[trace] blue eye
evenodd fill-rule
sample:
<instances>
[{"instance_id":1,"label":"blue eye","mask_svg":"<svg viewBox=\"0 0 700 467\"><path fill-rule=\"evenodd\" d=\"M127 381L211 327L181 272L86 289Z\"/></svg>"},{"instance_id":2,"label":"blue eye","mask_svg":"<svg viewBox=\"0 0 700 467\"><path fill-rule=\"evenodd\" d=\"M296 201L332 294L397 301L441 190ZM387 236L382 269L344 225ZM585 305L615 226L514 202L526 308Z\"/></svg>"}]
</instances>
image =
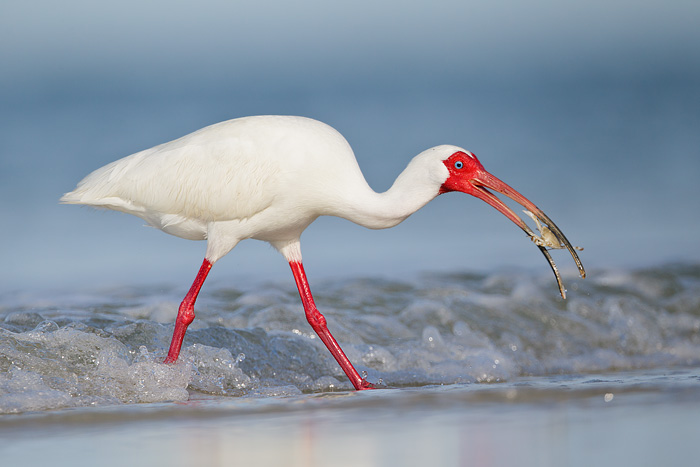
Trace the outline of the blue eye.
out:
<instances>
[{"instance_id":1,"label":"blue eye","mask_svg":"<svg viewBox=\"0 0 700 467\"><path fill-rule=\"evenodd\" d=\"M463 167L463 162L461 161L456 161L454 165L455 168L458 169L462 169Z\"/></svg>"}]
</instances>

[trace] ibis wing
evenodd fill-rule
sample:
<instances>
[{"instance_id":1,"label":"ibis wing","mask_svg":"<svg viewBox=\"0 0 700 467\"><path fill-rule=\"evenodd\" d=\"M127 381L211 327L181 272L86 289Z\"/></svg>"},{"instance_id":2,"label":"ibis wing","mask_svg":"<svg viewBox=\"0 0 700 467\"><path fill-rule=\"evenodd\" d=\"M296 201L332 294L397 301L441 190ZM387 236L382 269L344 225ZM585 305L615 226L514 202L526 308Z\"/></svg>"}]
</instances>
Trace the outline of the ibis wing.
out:
<instances>
[{"instance_id":1,"label":"ibis wing","mask_svg":"<svg viewBox=\"0 0 700 467\"><path fill-rule=\"evenodd\" d=\"M259 157L259 153L243 140L223 135L218 139L215 131L204 132L209 127L187 136L123 158L94 171L82 180L74 191L66 194L60 201L70 204L83 204L112 209L136 215L151 222L154 216L163 215L171 218L175 217L203 222L220 221L247 218L263 210L273 202L274 190L270 189L277 169L277 164Z\"/></svg>"}]
</instances>

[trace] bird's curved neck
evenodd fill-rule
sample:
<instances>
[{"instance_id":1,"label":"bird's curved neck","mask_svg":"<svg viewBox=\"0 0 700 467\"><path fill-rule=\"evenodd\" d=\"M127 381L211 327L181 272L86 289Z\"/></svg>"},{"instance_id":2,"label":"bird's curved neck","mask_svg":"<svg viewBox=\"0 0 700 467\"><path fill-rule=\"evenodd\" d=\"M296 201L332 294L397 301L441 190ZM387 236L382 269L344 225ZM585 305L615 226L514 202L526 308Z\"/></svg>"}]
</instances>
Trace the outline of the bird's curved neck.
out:
<instances>
[{"instance_id":1,"label":"bird's curved neck","mask_svg":"<svg viewBox=\"0 0 700 467\"><path fill-rule=\"evenodd\" d=\"M380 229L392 227L398 224L436 197L439 193L439 188L433 184L427 183L425 174L414 166L410 165L399 175L390 189L382 193L377 193L367 186L367 190L360 194L355 193L352 200L348 200L348 210L342 216L362 226L373 229Z\"/></svg>"}]
</instances>

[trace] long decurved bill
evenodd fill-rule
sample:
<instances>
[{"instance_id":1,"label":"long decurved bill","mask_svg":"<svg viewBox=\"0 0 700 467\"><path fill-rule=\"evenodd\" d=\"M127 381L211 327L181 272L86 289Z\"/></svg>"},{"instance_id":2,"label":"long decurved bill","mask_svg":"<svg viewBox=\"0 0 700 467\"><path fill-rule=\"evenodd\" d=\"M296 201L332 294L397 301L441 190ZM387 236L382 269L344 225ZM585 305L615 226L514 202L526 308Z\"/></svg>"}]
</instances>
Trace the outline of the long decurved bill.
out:
<instances>
[{"instance_id":1,"label":"long decurved bill","mask_svg":"<svg viewBox=\"0 0 700 467\"><path fill-rule=\"evenodd\" d=\"M562 298L566 299L566 291L563 285L558 269L547 248L566 248L572 256L576 264L581 277L585 279L586 273L575 249L566 237L551 219L534 204L518 192L482 168L476 175L469 179L470 189L464 191L491 205L521 228L538 247L549 263L556 278L560 293ZM488 190L497 192L506 196L524 207L535 221L540 231L540 236L536 235L529 226L502 201Z\"/></svg>"}]
</instances>

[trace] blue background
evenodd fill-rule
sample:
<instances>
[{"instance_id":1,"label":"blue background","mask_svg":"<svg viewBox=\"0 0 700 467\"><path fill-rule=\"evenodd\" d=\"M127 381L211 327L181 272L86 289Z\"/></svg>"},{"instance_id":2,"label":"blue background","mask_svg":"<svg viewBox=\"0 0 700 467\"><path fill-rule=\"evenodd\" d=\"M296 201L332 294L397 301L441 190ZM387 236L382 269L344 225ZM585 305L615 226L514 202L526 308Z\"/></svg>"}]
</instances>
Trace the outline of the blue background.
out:
<instances>
[{"instance_id":1,"label":"blue background","mask_svg":"<svg viewBox=\"0 0 700 467\"><path fill-rule=\"evenodd\" d=\"M457 1L405 2L284 2L178 1L64 2L3 0L0 11L0 290L148 283L191 283L206 246L140 227L144 221L128 215L56 204L87 173L113 160L172 139L221 120L256 114L295 114L316 118L334 126L348 139L371 187L385 191L414 154L437 144L455 144L476 152L485 167L539 205L577 245L587 247L581 256L588 270L699 260L700 88L700 5L697 1L482 2ZM549 275L545 261L520 230L483 202L458 194L442 195L395 229L369 231L341 219L321 218L303 234L302 246L309 279L363 275L402 275L422 271L488 270L499 267L526 268ZM286 277L290 273L281 256L261 242L244 242L218 264L211 281L226 284L242 280ZM562 253L554 254L565 274L575 274L572 262Z\"/></svg>"}]
</instances>

